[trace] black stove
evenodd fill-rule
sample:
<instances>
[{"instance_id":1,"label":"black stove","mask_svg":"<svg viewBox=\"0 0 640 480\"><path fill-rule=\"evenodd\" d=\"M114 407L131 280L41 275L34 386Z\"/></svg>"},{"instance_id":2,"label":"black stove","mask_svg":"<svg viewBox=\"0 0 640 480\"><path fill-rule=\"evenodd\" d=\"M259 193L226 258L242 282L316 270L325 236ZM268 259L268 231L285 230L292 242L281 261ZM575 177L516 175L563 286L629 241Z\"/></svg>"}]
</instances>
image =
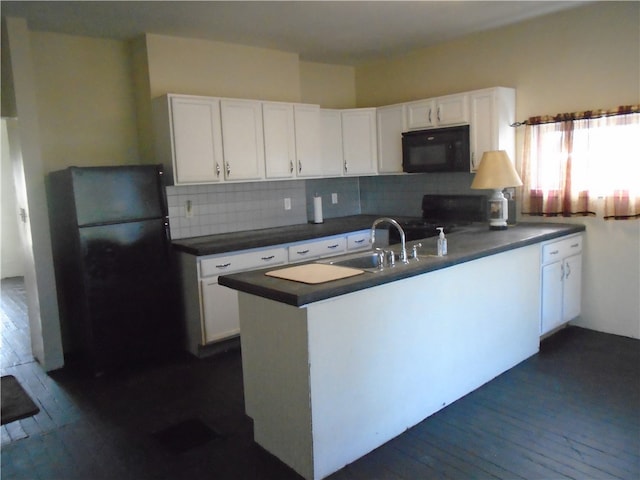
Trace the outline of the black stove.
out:
<instances>
[{"instance_id":1,"label":"black stove","mask_svg":"<svg viewBox=\"0 0 640 480\"><path fill-rule=\"evenodd\" d=\"M405 232L406 241L410 241L437 236L439 232L436 227L444 227L444 234L451 233L460 227L474 222L487 221L487 200L485 195L438 195L428 194L423 196L422 203L422 217L401 217L396 219ZM389 243L393 244L401 242L399 232L393 228L389 228Z\"/></svg>"}]
</instances>

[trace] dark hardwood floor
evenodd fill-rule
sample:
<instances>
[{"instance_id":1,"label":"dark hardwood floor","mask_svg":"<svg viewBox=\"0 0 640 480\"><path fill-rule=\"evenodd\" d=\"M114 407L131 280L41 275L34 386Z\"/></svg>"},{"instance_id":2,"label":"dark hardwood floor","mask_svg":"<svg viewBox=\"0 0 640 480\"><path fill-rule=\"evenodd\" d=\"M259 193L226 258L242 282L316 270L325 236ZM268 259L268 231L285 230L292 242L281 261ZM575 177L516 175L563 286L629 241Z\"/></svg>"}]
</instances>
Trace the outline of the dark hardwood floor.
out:
<instances>
[{"instance_id":1,"label":"dark hardwood floor","mask_svg":"<svg viewBox=\"0 0 640 480\"><path fill-rule=\"evenodd\" d=\"M2 375L14 374L42 409L38 415L2 426L2 479L192 479L296 479L300 477L252 441L252 423L244 414L240 353L236 351L199 361L188 356L167 360L164 364L140 366L95 377L64 369L46 375L30 355L22 279L2 280ZM640 341L571 327L542 342L541 352L330 477L334 480L409 479L621 479L636 480L640 478ZM212 438L179 453L160 442L156 433L189 419L196 419L209 428Z\"/></svg>"}]
</instances>

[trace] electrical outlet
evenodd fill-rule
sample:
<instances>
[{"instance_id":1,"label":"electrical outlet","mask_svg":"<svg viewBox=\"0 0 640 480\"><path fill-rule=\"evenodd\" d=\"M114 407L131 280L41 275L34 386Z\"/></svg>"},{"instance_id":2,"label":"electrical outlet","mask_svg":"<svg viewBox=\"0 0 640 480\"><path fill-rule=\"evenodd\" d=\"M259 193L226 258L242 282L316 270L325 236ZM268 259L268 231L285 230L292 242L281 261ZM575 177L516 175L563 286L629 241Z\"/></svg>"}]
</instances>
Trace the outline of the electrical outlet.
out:
<instances>
[{"instance_id":1,"label":"electrical outlet","mask_svg":"<svg viewBox=\"0 0 640 480\"><path fill-rule=\"evenodd\" d=\"M284 198L284 209L287 210L291 210L291 198Z\"/></svg>"},{"instance_id":2,"label":"electrical outlet","mask_svg":"<svg viewBox=\"0 0 640 480\"><path fill-rule=\"evenodd\" d=\"M332 204L337 204L338 202L338 195L337 193L333 193L332 192L331 197Z\"/></svg>"}]
</instances>

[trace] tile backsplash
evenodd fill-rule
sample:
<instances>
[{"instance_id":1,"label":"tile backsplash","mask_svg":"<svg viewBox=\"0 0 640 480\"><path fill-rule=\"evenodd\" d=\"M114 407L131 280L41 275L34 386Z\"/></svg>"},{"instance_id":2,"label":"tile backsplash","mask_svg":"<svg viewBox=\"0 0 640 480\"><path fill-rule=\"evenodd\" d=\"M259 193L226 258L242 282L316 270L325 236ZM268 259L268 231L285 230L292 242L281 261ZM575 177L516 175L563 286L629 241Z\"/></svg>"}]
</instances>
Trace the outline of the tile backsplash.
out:
<instances>
[{"instance_id":1,"label":"tile backsplash","mask_svg":"<svg viewBox=\"0 0 640 480\"><path fill-rule=\"evenodd\" d=\"M322 197L324 219L357 214L421 215L421 198L424 193L455 193L468 194L473 174L421 174L278 181L229 184L166 187L172 238L177 239L223 233L300 224L313 219L313 197L317 194ZM291 209L285 210L285 201L290 198ZM337 203L331 203L334 192L337 197Z\"/></svg>"}]
</instances>

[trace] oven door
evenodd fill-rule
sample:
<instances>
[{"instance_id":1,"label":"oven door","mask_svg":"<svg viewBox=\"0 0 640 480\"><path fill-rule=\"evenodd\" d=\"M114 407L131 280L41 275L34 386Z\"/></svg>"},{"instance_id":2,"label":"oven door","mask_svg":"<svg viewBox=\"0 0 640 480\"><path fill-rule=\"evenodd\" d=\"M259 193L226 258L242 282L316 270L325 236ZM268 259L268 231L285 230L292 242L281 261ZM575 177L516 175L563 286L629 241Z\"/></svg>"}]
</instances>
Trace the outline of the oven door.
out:
<instances>
[{"instance_id":1,"label":"oven door","mask_svg":"<svg viewBox=\"0 0 640 480\"><path fill-rule=\"evenodd\" d=\"M432 172L470 172L469 141L469 125L455 127L407 132L403 133L402 141L403 155L403 170L409 173Z\"/></svg>"}]
</instances>

